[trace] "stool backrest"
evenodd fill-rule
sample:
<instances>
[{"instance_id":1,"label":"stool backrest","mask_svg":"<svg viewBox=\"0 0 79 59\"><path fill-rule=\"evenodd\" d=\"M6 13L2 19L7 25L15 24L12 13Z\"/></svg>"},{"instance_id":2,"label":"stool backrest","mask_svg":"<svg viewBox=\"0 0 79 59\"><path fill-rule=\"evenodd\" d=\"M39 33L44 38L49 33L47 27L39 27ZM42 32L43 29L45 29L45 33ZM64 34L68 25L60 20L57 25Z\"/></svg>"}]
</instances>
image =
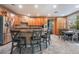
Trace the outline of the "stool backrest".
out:
<instances>
[{"instance_id":1,"label":"stool backrest","mask_svg":"<svg viewBox=\"0 0 79 59\"><path fill-rule=\"evenodd\" d=\"M33 31L32 37L34 41L35 40L41 39L41 33L43 32L39 31Z\"/></svg>"},{"instance_id":2,"label":"stool backrest","mask_svg":"<svg viewBox=\"0 0 79 59\"><path fill-rule=\"evenodd\" d=\"M19 37L18 36L19 31L11 30L10 31L12 40L14 40Z\"/></svg>"}]
</instances>

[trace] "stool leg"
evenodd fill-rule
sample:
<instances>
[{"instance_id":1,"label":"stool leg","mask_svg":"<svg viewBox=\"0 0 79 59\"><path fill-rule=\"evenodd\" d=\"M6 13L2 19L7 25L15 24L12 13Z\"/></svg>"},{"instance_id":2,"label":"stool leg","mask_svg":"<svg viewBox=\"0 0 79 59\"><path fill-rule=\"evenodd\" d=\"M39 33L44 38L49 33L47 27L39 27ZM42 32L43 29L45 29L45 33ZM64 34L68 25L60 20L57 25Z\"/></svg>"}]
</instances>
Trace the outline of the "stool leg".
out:
<instances>
[{"instance_id":1,"label":"stool leg","mask_svg":"<svg viewBox=\"0 0 79 59\"><path fill-rule=\"evenodd\" d=\"M33 44L31 44L32 50L32 54L34 54L34 51Z\"/></svg>"},{"instance_id":2,"label":"stool leg","mask_svg":"<svg viewBox=\"0 0 79 59\"><path fill-rule=\"evenodd\" d=\"M48 42L50 46L50 41L51 39L49 34L48 38Z\"/></svg>"},{"instance_id":3,"label":"stool leg","mask_svg":"<svg viewBox=\"0 0 79 59\"><path fill-rule=\"evenodd\" d=\"M19 49L19 53L21 54L21 46Z\"/></svg>"},{"instance_id":4,"label":"stool leg","mask_svg":"<svg viewBox=\"0 0 79 59\"><path fill-rule=\"evenodd\" d=\"M27 44L26 43L26 39L24 39L24 44L26 49Z\"/></svg>"},{"instance_id":5,"label":"stool leg","mask_svg":"<svg viewBox=\"0 0 79 59\"><path fill-rule=\"evenodd\" d=\"M46 40L46 49L47 47L47 38Z\"/></svg>"},{"instance_id":6,"label":"stool leg","mask_svg":"<svg viewBox=\"0 0 79 59\"><path fill-rule=\"evenodd\" d=\"M40 52L42 50L41 47L41 40L39 44L40 46Z\"/></svg>"},{"instance_id":7,"label":"stool leg","mask_svg":"<svg viewBox=\"0 0 79 59\"><path fill-rule=\"evenodd\" d=\"M20 42L18 42L19 54L21 54L21 47Z\"/></svg>"},{"instance_id":8,"label":"stool leg","mask_svg":"<svg viewBox=\"0 0 79 59\"><path fill-rule=\"evenodd\" d=\"M10 54L12 54L13 50L13 43L12 41L12 45Z\"/></svg>"}]
</instances>

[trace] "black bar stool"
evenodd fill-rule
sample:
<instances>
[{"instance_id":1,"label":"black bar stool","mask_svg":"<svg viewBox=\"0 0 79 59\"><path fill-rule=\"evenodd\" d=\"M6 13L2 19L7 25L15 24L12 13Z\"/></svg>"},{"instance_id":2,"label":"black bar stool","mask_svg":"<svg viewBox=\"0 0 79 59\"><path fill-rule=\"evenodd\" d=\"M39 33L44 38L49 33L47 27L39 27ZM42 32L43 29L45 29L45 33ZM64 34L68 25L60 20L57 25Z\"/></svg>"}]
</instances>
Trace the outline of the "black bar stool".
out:
<instances>
[{"instance_id":1,"label":"black bar stool","mask_svg":"<svg viewBox=\"0 0 79 59\"><path fill-rule=\"evenodd\" d=\"M37 48L39 45L40 49L41 52L41 31L33 31L31 39L30 43L31 41L32 53L34 53L34 47L35 49L34 45L37 45Z\"/></svg>"},{"instance_id":2,"label":"black bar stool","mask_svg":"<svg viewBox=\"0 0 79 59\"><path fill-rule=\"evenodd\" d=\"M46 44L46 49L47 47L47 41L48 43L47 38L47 32L42 31L42 35L41 36L42 40L41 41Z\"/></svg>"},{"instance_id":3,"label":"black bar stool","mask_svg":"<svg viewBox=\"0 0 79 59\"><path fill-rule=\"evenodd\" d=\"M14 30L10 30L12 39L12 45L10 54L14 53L13 52L13 48L16 47L20 48L19 49L19 54L21 54L21 49L22 47L20 46L25 45L26 48L26 40L25 42L26 38L24 37L22 37L19 35L20 31ZM22 41L21 40L25 41L24 42L24 44L21 44ZM17 43L16 46L13 44Z\"/></svg>"}]
</instances>

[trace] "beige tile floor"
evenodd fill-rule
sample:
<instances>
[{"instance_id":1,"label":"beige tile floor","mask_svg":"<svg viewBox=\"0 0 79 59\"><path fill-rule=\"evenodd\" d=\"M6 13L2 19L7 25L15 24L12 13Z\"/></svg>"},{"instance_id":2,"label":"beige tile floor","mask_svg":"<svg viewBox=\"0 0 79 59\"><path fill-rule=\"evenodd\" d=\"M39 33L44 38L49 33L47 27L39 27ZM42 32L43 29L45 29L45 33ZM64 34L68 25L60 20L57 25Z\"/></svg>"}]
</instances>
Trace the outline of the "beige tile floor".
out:
<instances>
[{"instance_id":1,"label":"beige tile floor","mask_svg":"<svg viewBox=\"0 0 79 59\"><path fill-rule=\"evenodd\" d=\"M51 35L51 44L47 49L43 49L42 52L44 54L78 54L79 52L79 43L77 43L69 41L64 41L58 38L59 37L55 35ZM11 43L9 43L3 46L0 46L0 54L9 54L10 52L11 47Z\"/></svg>"},{"instance_id":2,"label":"beige tile floor","mask_svg":"<svg viewBox=\"0 0 79 59\"><path fill-rule=\"evenodd\" d=\"M50 44L49 48L48 48L42 52L44 53L42 54L78 54L79 52L79 43L69 41L65 41L58 38L59 37L54 35L52 36L51 37L52 41L51 39L51 46Z\"/></svg>"}]
</instances>

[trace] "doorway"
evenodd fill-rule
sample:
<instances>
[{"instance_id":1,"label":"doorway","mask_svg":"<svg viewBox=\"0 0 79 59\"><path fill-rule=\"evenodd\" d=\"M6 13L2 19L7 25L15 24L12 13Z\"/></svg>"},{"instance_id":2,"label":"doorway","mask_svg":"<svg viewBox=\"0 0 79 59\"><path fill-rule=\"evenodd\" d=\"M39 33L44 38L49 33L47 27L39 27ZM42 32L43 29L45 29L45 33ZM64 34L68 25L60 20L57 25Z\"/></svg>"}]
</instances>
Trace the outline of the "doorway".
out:
<instances>
[{"instance_id":1,"label":"doorway","mask_svg":"<svg viewBox=\"0 0 79 59\"><path fill-rule=\"evenodd\" d=\"M54 26L54 19L53 18L49 18L48 21L48 26L47 24L48 30L51 34L53 34Z\"/></svg>"}]
</instances>

